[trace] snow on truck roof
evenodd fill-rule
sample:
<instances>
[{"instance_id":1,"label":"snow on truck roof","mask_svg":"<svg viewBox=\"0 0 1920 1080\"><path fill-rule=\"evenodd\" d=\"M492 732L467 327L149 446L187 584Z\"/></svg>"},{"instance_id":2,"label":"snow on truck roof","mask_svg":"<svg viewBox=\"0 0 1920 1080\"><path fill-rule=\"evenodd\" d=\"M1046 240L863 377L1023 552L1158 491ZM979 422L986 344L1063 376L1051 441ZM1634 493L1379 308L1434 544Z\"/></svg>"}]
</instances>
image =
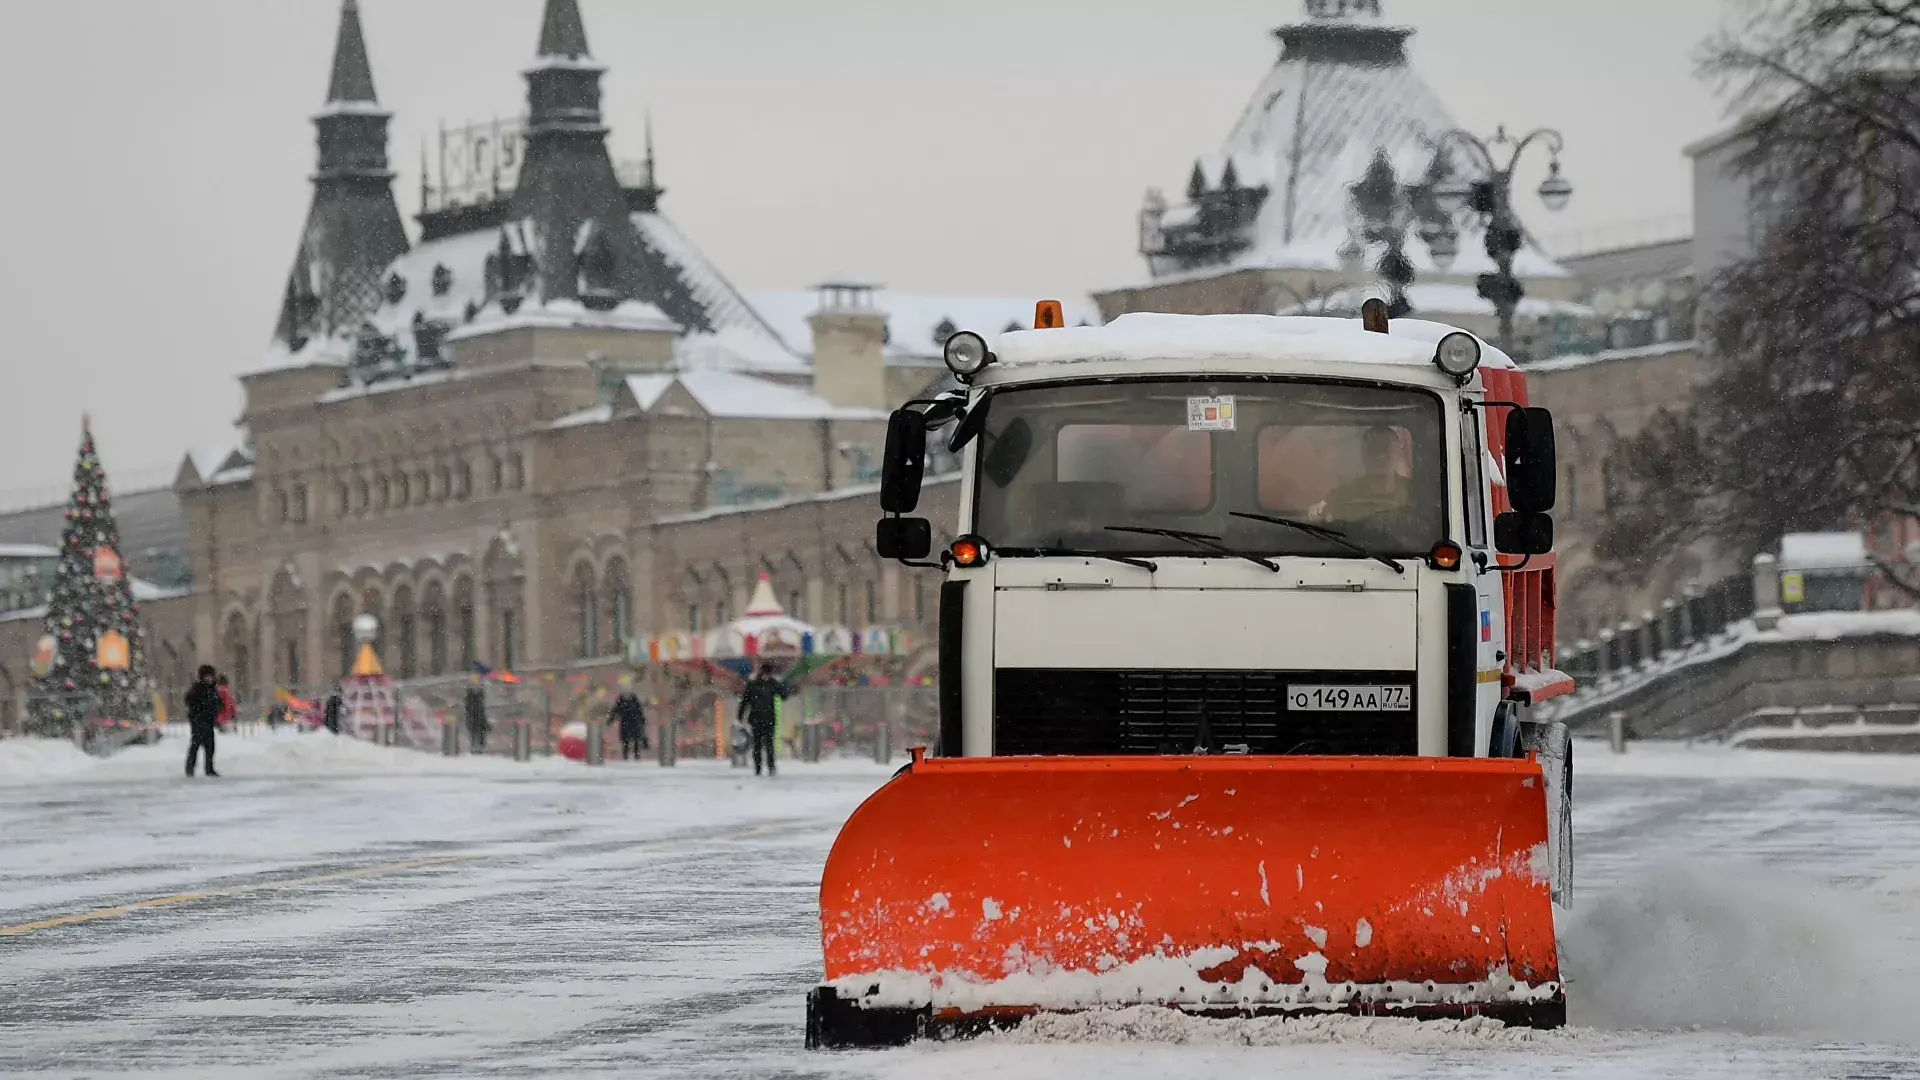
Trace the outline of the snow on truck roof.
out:
<instances>
[{"instance_id":1,"label":"snow on truck roof","mask_svg":"<svg viewBox=\"0 0 1920 1080\"><path fill-rule=\"evenodd\" d=\"M1437 342L1460 328L1424 320L1409 319L1393 321L1387 334L1367 332L1357 319L1299 316L1132 313L1120 316L1104 326L1009 332L998 337L993 347L999 364L1018 366L1107 361L1171 361L1270 360L1431 367ZM1498 349L1482 340L1482 367L1513 368L1511 360Z\"/></svg>"}]
</instances>

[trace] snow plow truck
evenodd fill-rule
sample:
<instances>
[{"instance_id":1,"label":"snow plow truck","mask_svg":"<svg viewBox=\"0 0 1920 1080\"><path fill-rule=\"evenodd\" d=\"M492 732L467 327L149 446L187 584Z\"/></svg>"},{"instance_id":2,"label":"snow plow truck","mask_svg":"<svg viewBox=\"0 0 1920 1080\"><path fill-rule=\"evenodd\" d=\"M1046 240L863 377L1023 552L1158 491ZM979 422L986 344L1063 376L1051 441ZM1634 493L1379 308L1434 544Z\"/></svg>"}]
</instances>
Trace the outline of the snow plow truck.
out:
<instances>
[{"instance_id":1,"label":"snow plow truck","mask_svg":"<svg viewBox=\"0 0 1920 1080\"><path fill-rule=\"evenodd\" d=\"M972 1034L1041 1013L1152 1005L1217 1017L1334 1012L1426 1018L1482 1016L1544 1029L1565 1023L1553 908L1570 900L1571 751L1564 726L1534 721L1531 706L1574 685L1553 667L1555 450L1551 415L1528 405L1524 373L1490 344L1449 325L1389 318L1377 299L1356 319L1127 314L1102 327L1062 328L1058 303L1041 302L1032 331L952 335L944 357L959 387L891 414L875 544L880 555L946 577L939 590L939 738L862 804L839 832L823 871L820 904L825 981L808 998L806 1043L813 1048L882 1046ZM959 457L959 520L936 560L931 521L916 517L932 438Z\"/></svg>"}]
</instances>

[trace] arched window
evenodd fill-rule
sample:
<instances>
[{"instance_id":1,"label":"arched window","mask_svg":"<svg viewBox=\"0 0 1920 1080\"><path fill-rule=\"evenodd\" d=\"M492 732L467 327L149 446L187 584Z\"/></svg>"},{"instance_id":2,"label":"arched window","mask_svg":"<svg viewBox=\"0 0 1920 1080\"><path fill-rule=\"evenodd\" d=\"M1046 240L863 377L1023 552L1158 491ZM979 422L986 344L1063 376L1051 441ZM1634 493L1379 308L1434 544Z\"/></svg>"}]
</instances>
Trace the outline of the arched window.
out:
<instances>
[{"instance_id":1,"label":"arched window","mask_svg":"<svg viewBox=\"0 0 1920 1080\"><path fill-rule=\"evenodd\" d=\"M382 475L377 478L376 487L378 502L378 509L383 511L389 509L392 504L392 486L387 476Z\"/></svg>"},{"instance_id":2,"label":"arched window","mask_svg":"<svg viewBox=\"0 0 1920 1080\"><path fill-rule=\"evenodd\" d=\"M299 482L294 485L292 492L292 521L297 524L304 524L308 519L309 490L306 482Z\"/></svg>"},{"instance_id":3,"label":"arched window","mask_svg":"<svg viewBox=\"0 0 1920 1080\"><path fill-rule=\"evenodd\" d=\"M836 587L836 607L835 616L838 623L845 625L851 623L848 588L845 583L839 583Z\"/></svg>"},{"instance_id":4,"label":"arched window","mask_svg":"<svg viewBox=\"0 0 1920 1080\"><path fill-rule=\"evenodd\" d=\"M696 604L689 604L687 608L687 629L691 632L697 633L702 629L701 608Z\"/></svg>"},{"instance_id":5,"label":"arched window","mask_svg":"<svg viewBox=\"0 0 1920 1080\"><path fill-rule=\"evenodd\" d=\"M413 482L413 493L415 502L423 504L431 501L433 494L430 472L424 467L416 471Z\"/></svg>"},{"instance_id":6,"label":"arched window","mask_svg":"<svg viewBox=\"0 0 1920 1080\"><path fill-rule=\"evenodd\" d=\"M522 453L515 451L510 456L508 460L508 477L511 487L516 490L524 488L526 482L525 461Z\"/></svg>"},{"instance_id":7,"label":"arched window","mask_svg":"<svg viewBox=\"0 0 1920 1080\"><path fill-rule=\"evenodd\" d=\"M505 467L503 462L499 457L490 455L489 461L491 476L491 490L497 494L505 488Z\"/></svg>"},{"instance_id":8,"label":"arched window","mask_svg":"<svg viewBox=\"0 0 1920 1080\"><path fill-rule=\"evenodd\" d=\"M356 501L355 508L357 512L364 513L369 510L371 503L370 487L368 481L364 477L357 479L356 488Z\"/></svg>"},{"instance_id":9,"label":"arched window","mask_svg":"<svg viewBox=\"0 0 1920 1080\"><path fill-rule=\"evenodd\" d=\"M437 676L446 674L448 657L447 620L445 593L437 581L429 584L423 595L420 614L426 645L426 675Z\"/></svg>"},{"instance_id":10,"label":"arched window","mask_svg":"<svg viewBox=\"0 0 1920 1080\"><path fill-rule=\"evenodd\" d=\"M913 579L913 617L917 623L925 620L925 583L917 574Z\"/></svg>"},{"instance_id":11,"label":"arched window","mask_svg":"<svg viewBox=\"0 0 1920 1080\"><path fill-rule=\"evenodd\" d=\"M625 565L622 560L616 559L610 563L606 573L604 591L608 613L608 626L609 636L606 644L610 650L624 652L628 639L633 635L631 615L631 590Z\"/></svg>"},{"instance_id":12,"label":"arched window","mask_svg":"<svg viewBox=\"0 0 1920 1080\"><path fill-rule=\"evenodd\" d=\"M796 619L804 619L802 596L801 592L797 590L790 590L788 596L787 613Z\"/></svg>"},{"instance_id":13,"label":"arched window","mask_svg":"<svg viewBox=\"0 0 1920 1080\"><path fill-rule=\"evenodd\" d=\"M454 493L453 474L450 467L444 464L439 467L437 475L437 497L444 499L452 497Z\"/></svg>"},{"instance_id":14,"label":"arched window","mask_svg":"<svg viewBox=\"0 0 1920 1080\"><path fill-rule=\"evenodd\" d=\"M349 485L344 480L335 484L335 518L343 518L349 513L351 506L351 495Z\"/></svg>"},{"instance_id":15,"label":"arched window","mask_svg":"<svg viewBox=\"0 0 1920 1080\"><path fill-rule=\"evenodd\" d=\"M461 501L471 497L473 486L472 465L463 458L459 464L455 492L455 497Z\"/></svg>"},{"instance_id":16,"label":"arched window","mask_svg":"<svg viewBox=\"0 0 1920 1080\"><path fill-rule=\"evenodd\" d=\"M252 683L250 637L246 620L240 612L234 612L229 616L224 634L224 652L225 665L231 688L237 697L242 697L250 690Z\"/></svg>"},{"instance_id":17,"label":"arched window","mask_svg":"<svg viewBox=\"0 0 1920 1080\"><path fill-rule=\"evenodd\" d=\"M406 508L410 503L412 494L410 477L405 471L401 471L395 478L396 490L395 505L400 508Z\"/></svg>"},{"instance_id":18,"label":"arched window","mask_svg":"<svg viewBox=\"0 0 1920 1080\"><path fill-rule=\"evenodd\" d=\"M385 658L400 679L411 679L417 675L416 630L416 617L411 590L402 585L396 592L390 605L389 618L392 626L387 638L392 644L392 655Z\"/></svg>"},{"instance_id":19,"label":"arched window","mask_svg":"<svg viewBox=\"0 0 1920 1080\"><path fill-rule=\"evenodd\" d=\"M274 492L277 502L280 523L289 523L291 518L290 500L286 490L275 487Z\"/></svg>"},{"instance_id":20,"label":"arched window","mask_svg":"<svg viewBox=\"0 0 1920 1080\"><path fill-rule=\"evenodd\" d=\"M501 650L501 661L504 669L511 672L517 664L518 628L517 611L507 607L500 612Z\"/></svg>"},{"instance_id":21,"label":"arched window","mask_svg":"<svg viewBox=\"0 0 1920 1080\"><path fill-rule=\"evenodd\" d=\"M870 580L865 583L865 623L869 626L877 625L879 618L879 610L877 584Z\"/></svg>"},{"instance_id":22,"label":"arched window","mask_svg":"<svg viewBox=\"0 0 1920 1080\"><path fill-rule=\"evenodd\" d=\"M344 593L337 596L332 606L331 623L335 633L338 650L338 674L344 678L351 670L355 643L353 633L354 608L350 596Z\"/></svg>"},{"instance_id":23,"label":"arched window","mask_svg":"<svg viewBox=\"0 0 1920 1080\"><path fill-rule=\"evenodd\" d=\"M593 571L590 565L582 563L575 567L572 584L572 601L575 629L575 656L580 659L589 659L598 656L598 623L599 615Z\"/></svg>"},{"instance_id":24,"label":"arched window","mask_svg":"<svg viewBox=\"0 0 1920 1080\"><path fill-rule=\"evenodd\" d=\"M477 611L475 607L473 586L470 578L462 577L455 587L455 605L460 647L460 665L462 671L471 671L478 659Z\"/></svg>"}]
</instances>

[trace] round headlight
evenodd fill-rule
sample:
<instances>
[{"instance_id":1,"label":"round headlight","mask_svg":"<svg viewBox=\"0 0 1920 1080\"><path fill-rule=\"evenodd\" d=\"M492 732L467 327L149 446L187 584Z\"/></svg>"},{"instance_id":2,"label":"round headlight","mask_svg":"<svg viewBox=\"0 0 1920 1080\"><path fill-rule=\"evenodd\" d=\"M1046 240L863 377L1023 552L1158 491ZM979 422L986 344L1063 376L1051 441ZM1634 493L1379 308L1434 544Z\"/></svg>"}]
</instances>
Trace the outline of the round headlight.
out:
<instances>
[{"instance_id":1,"label":"round headlight","mask_svg":"<svg viewBox=\"0 0 1920 1080\"><path fill-rule=\"evenodd\" d=\"M1481 347L1477 338L1465 332L1454 332L1443 337L1438 344L1434 359L1435 364L1444 372L1459 380L1465 381L1478 366L1481 358Z\"/></svg>"},{"instance_id":2,"label":"round headlight","mask_svg":"<svg viewBox=\"0 0 1920 1080\"><path fill-rule=\"evenodd\" d=\"M972 331L960 331L949 337L944 348L944 360L946 365L955 376L963 379L972 377L993 361L993 356L982 336Z\"/></svg>"}]
</instances>

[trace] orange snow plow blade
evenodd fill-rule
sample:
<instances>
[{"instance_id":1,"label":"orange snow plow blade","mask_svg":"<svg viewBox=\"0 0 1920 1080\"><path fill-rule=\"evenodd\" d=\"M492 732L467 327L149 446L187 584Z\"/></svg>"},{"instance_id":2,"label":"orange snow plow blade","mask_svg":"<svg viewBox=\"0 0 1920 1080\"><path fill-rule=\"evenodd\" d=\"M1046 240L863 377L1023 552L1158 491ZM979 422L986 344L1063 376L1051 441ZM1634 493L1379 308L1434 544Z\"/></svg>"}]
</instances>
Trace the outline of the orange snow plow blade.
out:
<instances>
[{"instance_id":1,"label":"orange snow plow blade","mask_svg":"<svg viewBox=\"0 0 1920 1080\"><path fill-rule=\"evenodd\" d=\"M1331 1011L1422 1017L1489 1015L1513 1024L1554 1028L1565 1021L1551 909L1546 788L1539 765L1517 760L1225 756L919 759L868 799L844 825L824 869L820 903L826 983L809 998L809 1046L895 1045L918 1037L966 1034L1037 1013L1150 1004L1216 1016Z\"/></svg>"}]
</instances>

